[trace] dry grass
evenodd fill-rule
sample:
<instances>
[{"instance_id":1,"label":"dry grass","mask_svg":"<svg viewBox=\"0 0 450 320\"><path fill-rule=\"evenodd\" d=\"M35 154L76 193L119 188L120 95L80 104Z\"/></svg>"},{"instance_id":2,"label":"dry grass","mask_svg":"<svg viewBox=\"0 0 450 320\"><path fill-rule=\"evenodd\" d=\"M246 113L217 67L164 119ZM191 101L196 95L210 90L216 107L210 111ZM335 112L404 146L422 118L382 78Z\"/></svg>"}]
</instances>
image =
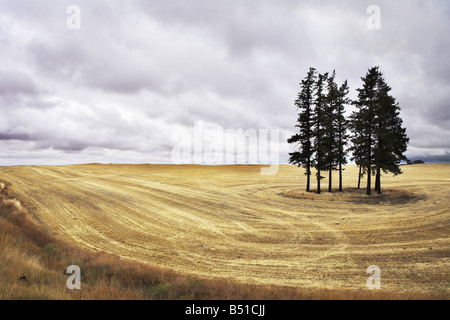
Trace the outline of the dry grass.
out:
<instances>
[{"instance_id":1,"label":"dry grass","mask_svg":"<svg viewBox=\"0 0 450 320\"><path fill-rule=\"evenodd\" d=\"M448 262L449 252L448 233L449 165L419 165L405 167L405 175L395 178L383 177L384 195L370 198L352 189L356 168L348 166L346 172L346 192L319 195L303 192L302 170L284 165L275 176L260 176L258 166L210 167L192 166L108 165L84 165L61 167L16 167L0 168L2 182L9 196L3 199L3 208L0 214L0 298L103 299L448 299ZM82 290L72 291L65 288L65 269L73 263L82 268ZM373 264L380 266L382 273L382 291L370 291L365 288L367 267ZM18 280L25 275L27 280Z\"/></svg>"}]
</instances>

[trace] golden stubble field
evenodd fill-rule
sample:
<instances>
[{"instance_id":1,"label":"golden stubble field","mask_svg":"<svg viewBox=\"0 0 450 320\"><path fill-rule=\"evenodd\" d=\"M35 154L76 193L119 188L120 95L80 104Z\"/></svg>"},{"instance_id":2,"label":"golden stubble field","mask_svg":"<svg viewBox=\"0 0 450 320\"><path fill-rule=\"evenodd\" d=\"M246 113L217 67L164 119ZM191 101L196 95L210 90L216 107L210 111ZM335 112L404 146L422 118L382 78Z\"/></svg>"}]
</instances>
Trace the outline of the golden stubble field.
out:
<instances>
[{"instance_id":1,"label":"golden stubble field","mask_svg":"<svg viewBox=\"0 0 450 320\"><path fill-rule=\"evenodd\" d=\"M112 165L88 164L68 166L21 166L0 168L0 186L6 186L9 194L20 201L32 217L59 241L77 247L116 254L126 259L131 259L174 270L181 273L206 278L223 278L245 283L268 284L307 288L356 289L367 290L367 266L376 265L381 269L381 290L400 292L405 291L448 291L450 275L449 270L450 164L429 164L402 166L404 174L396 177L385 175L381 178L384 194L367 197L362 190L354 189L357 183L357 167L352 165L347 166L344 175L344 193L306 193L304 170L294 166L282 165L276 175L261 175L258 165L217 166L177 165ZM328 183L325 178L322 186L325 191Z\"/></svg>"}]
</instances>

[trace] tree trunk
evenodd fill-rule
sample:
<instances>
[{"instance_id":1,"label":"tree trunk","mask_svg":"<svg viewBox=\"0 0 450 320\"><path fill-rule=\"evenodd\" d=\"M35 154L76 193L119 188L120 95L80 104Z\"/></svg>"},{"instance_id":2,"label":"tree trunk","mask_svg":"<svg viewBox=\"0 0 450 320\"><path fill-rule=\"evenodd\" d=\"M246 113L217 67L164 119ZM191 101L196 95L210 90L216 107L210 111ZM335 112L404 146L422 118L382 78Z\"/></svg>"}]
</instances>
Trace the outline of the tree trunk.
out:
<instances>
[{"instance_id":1,"label":"tree trunk","mask_svg":"<svg viewBox=\"0 0 450 320\"><path fill-rule=\"evenodd\" d=\"M309 192L310 192L310 177L311 173L310 162L308 159L307 164L307 180L306 191Z\"/></svg>"},{"instance_id":2,"label":"tree trunk","mask_svg":"<svg viewBox=\"0 0 450 320\"><path fill-rule=\"evenodd\" d=\"M358 189L360 189L361 177L362 165L359 165L359 169L358 182Z\"/></svg>"},{"instance_id":3,"label":"tree trunk","mask_svg":"<svg viewBox=\"0 0 450 320\"><path fill-rule=\"evenodd\" d=\"M332 173L331 164L330 162L329 177L328 192L332 192Z\"/></svg>"},{"instance_id":4,"label":"tree trunk","mask_svg":"<svg viewBox=\"0 0 450 320\"><path fill-rule=\"evenodd\" d=\"M381 172L380 168L377 168L376 178L375 183L375 192L376 190L378 194L381 194Z\"/></svg>"},{"instance_id":5,"label":"tree trunk","mask_svg":"<svg viewBox=\"0 0 450 320\"><path fill-rule=\"evenodd\" d=\"M340 192L344 191L342 189L342 163L339 163L339 192Z\"/></svg>"},{"instance_id":6,"label":"tree trunk","mask_svg":"<svg viewBox=\"0 0 450 320\"><path fill-rule=\"evenodd\" d=\"M374 191L377 191L378 189L378 169L377 169L375 178L375 182Z\"/></svg>"},{"instance_id":7,"label":"tree trunk","mask_svg":"<svg viewBox=\"0 0 450 320\"><path fill-rule=\"evenodd\" d=\"M321 192L320 175L320 170L318 170L317 175L317 193L320 194Z\"/></svg>"},{"instance_id":8,"label":"tree trunk","mask_svg":"<svg viewBox=\"0 0 450 320\"><path fill-rule=\"evenodd\" d=\"M367 178L367 182L366 195L371 195L371 167L369 164L368 169Z\"/></svg>"}]
</instances>

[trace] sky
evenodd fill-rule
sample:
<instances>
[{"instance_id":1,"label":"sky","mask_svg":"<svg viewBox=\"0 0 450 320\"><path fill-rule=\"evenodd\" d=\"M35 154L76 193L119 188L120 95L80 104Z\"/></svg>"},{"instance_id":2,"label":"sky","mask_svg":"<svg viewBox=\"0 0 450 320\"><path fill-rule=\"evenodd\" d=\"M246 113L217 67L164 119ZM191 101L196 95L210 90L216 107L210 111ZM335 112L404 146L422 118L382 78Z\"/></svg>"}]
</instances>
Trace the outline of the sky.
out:
<instances>
[{"instance_id":1,"label":"sky","mask_svg":"<svg viewBox=\"0 0 450 320\"><path fill-rule=\"evenodd\" d=\"M297 112L294 102L300 89L299 84L311 66L322 73L335 71L338 84L348 79L351 99L356 98L356 89L362 86L361 79L371 67L378 66L401 108L401 116L410 141L406 154L408 158L436 162L450 162L450 38L450 1L441 0L352 1L246 0L126 0L122 1L40 0L0 0L0 165L57 165L79 163L199 163L206 164L237 163L286 163L294 147L285 140L295 132ZM346 110L349 115L353 107L348 106Z\"/></svg>"}]
</instances>

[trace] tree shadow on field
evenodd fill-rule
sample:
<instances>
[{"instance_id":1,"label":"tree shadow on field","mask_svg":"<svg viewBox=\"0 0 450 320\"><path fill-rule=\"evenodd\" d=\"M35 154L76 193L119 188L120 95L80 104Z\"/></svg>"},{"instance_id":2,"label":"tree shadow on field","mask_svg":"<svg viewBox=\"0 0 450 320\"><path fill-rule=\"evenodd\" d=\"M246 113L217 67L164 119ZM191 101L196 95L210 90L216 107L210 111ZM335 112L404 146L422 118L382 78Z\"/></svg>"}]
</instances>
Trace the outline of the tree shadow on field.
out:
<instances>
[{"instance_id":1,"label":"tree shadow on field","mask_svg":"<svg viewBox=\"0 0 450 320\"><path fill-rule=\"evenodd\" d=\"M422 194L416 194L410 191L395 189L385 189L382 194L378 194L375 192L370 196L365 194L365 189L347 188L340 192L336 191L332 192L322 191L322 193L318 194L314 191L309 192L298 190L293 190L279 193L280 196L293 199L301 199L343 202L347 202L359 204L380 205L402 205L416 203L423 200L426 200L426 195Z\"/></svg>"}]
</instances>

